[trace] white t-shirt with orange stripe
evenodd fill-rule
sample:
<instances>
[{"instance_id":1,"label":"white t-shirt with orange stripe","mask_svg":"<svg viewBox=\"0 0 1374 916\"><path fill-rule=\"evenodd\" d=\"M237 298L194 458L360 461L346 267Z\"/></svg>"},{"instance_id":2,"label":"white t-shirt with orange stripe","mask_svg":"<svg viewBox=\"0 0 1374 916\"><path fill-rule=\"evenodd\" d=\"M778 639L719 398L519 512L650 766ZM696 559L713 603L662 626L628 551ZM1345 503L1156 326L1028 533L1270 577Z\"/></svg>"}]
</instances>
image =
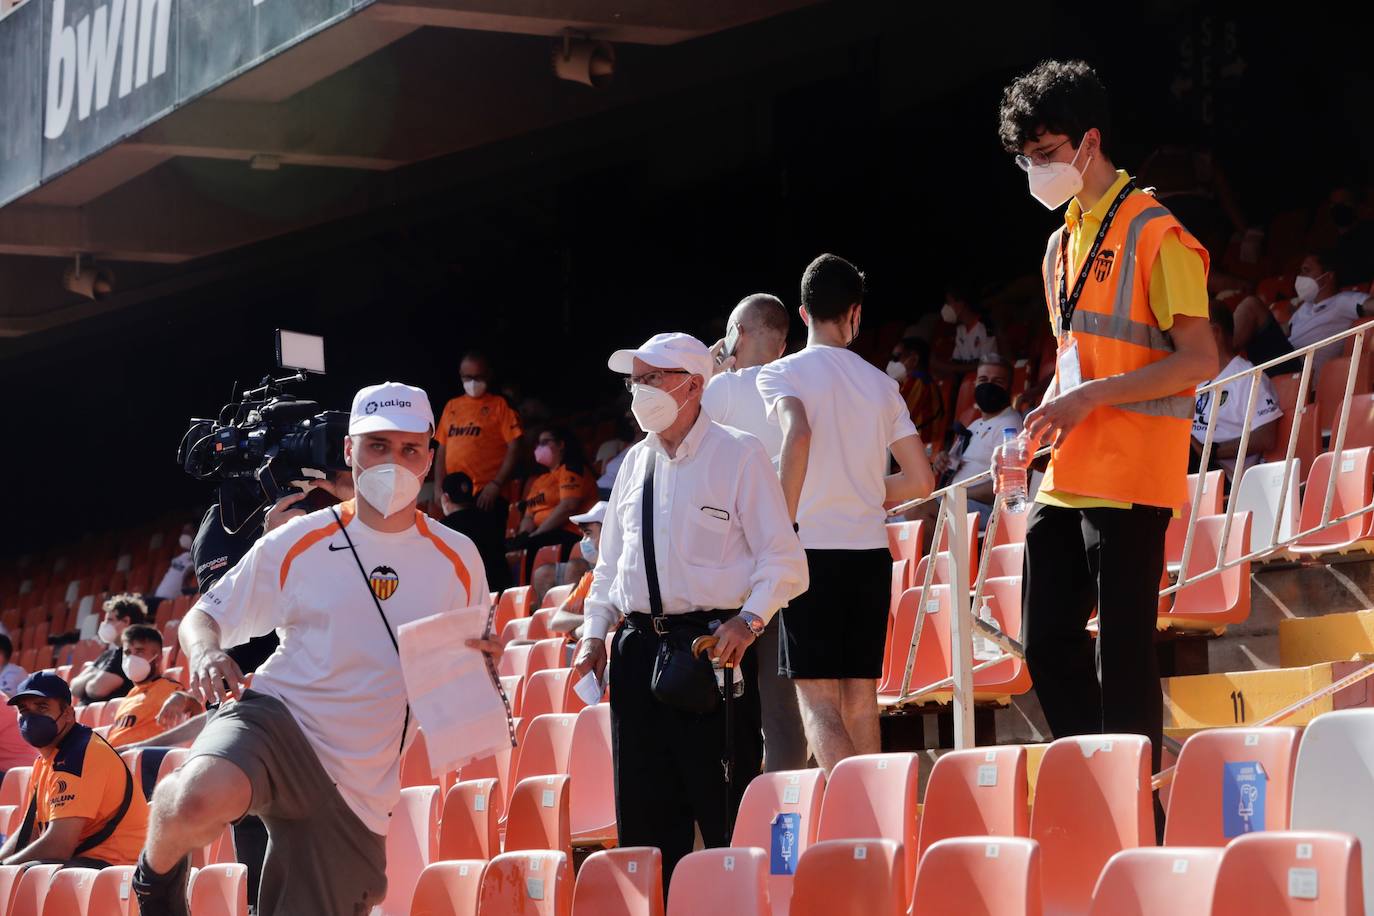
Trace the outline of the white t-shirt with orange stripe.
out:
<instances>
[{"instance_id":1,"label":"white t-shirt with orange stripe","mask_svg":"<svg viewBox=\"0 0 1374 916\"><path fill-rule=\"evenodd\" d=\"M415 525L397 534L382 533L368 528L354 514L352 502L336 506L368 576L366 583L329 509L297 518L264 536L195 606L218 621L225 647L277 630L281 646L254 674L253 690L279 698L293 713L346 802L370 830L383 835L400 792L399 755L406 709L405 688L397 653L373 602L374 592L394 631L407 622L488 599L488 588L481 558L469 538L417 515ZM411 716L406 744L417 727Z\"/></svg>"}]
</instances>

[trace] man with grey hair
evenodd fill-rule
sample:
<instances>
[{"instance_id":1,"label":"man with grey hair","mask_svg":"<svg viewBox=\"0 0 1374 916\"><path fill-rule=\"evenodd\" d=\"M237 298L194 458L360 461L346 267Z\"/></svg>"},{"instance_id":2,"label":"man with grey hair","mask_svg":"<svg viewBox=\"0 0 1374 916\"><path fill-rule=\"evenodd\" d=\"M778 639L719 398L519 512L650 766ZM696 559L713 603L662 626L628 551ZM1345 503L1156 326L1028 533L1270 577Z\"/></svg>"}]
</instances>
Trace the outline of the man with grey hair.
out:
<instances>
[{"instance_id":1,"label":"man with grey hair","mask_svg":"<svg viewBox=\"0 0 1374 916\"><path fill-rule=\"evenodd\" d=\"M782 431L776 417L770 417L756 383L762 367L783 356L789 327L788 313L781 300L771 294L757 293L745 297L736 306L728 319L726 336L711 349L716 361L715 375L706 387L701 406L715 422L752 434L761 442L776 468L782 446ZM791 680L780 675L777 664L780 618L772 619L755 646L760 660L758 680L764 744L764 770L769 772L806 768L808 751L795 687Z\"/></svg>"},{"instance_id":2,"label":"man with grey hair","mask_svg":"<svg viewBox=\"0 0 1374 916\"><path fill-rule=\"evenodd\" d=\"M958 483L988 471L991 467L993 451L1003 442L1004 430L1011 429L1020 434L1023 423L1021 415L1010 406L1010 390L1012 371L1006 360L996 353L988 353L981 359L976 371L974 394L977 416L968 427L956 427L955 440L949 451L936 455L933 464L936 474L949 477L944 485ZM968 490L969 510L978 512L983 523L989 518L994 498L993 480L989 479L972 486ZM935 503L928 503L930 520L934 518Z\"/></svg>"}]
</instances>

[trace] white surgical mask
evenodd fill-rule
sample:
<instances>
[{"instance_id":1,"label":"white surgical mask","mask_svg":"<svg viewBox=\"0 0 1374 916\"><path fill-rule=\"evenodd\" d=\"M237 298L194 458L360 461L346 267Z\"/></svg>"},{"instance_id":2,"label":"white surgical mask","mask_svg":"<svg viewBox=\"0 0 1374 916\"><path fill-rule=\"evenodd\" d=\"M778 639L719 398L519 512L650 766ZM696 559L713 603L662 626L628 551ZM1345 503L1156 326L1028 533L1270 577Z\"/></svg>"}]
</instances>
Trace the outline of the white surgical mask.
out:
<instances>
[{"instance_id":1,"label":"white surgical mask","mask_svg":"<svg viewBox=\"0 0 1374 916\"><path fill-rule=\"evenodd\" d=\"M144 682L150 676L152 667L150 662L143 657L127 654L123 655L122 668L127 678L136 684Z\"/></svg>"},{"instance_id":2,"label":"white surgical mask","mask_svg":"<svg viewBox=\"0 0 1374 916\"><path fill-rule=\"evenodd\" d=\"M1044 165L1032 164L1028 172L1029 190L1032 196L1050 210L1055 210L1062 206L1083 189L1083 175L1076 166L1078 152L1070 162L1050 162ZM1093 161L1090 155L1084 168ZM1083 149L1080 144L1079 153Z\"/></svg>"},{"instance_id":3,"label":"white surgical mask","mask_svg":"<svg viewBox=\"0 0 1374 916\"><path fill-rule=\"evenodd\" d=\"M678 416L679 407L668 391L645 385L635 385L632 397L631 410L639 426L646 432L659 433L671 426Z\"/></svg>"},{"instance_id":4,"label":"white surgical mask","mask_svg":"<svg viewBox=\"0 0 1374 916\"><path fill-rule=\"evenodd\" d=\"M958 319L958 313L954 306L946 304L941 307L941 316L944 322L951 324L957 323Z\"/></svg>"},{"instance_id":5,"label":"white surgical mask","mask_svg":"<svg viewBox=\"0 0 1374 916\"><path fill-rule=\"evenodd\" d=\"M1304 303L1311 303L1315 301L1320 289L1320 284L1317 278L1301 275L1296 277L1294 282L1295 290L1300 301Z\"/></svg>"},{"instance_id":6,"label":"white surgical mask","mask_svg":"<svg viewBox=\"0 0 1374 916\"><path fill-rule=\"evenodd\" d=\"M579 543L579 549L581 554L588 564L595 566L598 555L598 546L590 536L585 536Z\"/></svg>"},{"instance_id":7,"label":"white surgical mask","mask_svg":"<svg viewBox=\"0 0 1374 916\"><path fill-rule=\"evenodd\" d=\"M470 380L463 382L463 387L465 392L469 397L478 398L482 397L487 391L487 382L480 380Z\"/></svg>"},{"instance_id":8,"label":"white surgical mask","mask_svg":"<svg viewBox=\"0 0 1374 916\"><path fill-rule=\"evenodd\" d=\"M190 550L193 545L193 539L191 535L184 532L179 538L179 545L184 550Z\"/></svg>"},{"instance_id":9,"label":"white surgical mask","mask_svg":"<svg viewBox=\"0 0 1374 916\"><path fill-rule=\"evenodd\" d=\"M905 380L907 376L907 371L905 365L901 361L891 360L886 367L886 374L899 383Z\"/></svg>"},{"instance_id":10,"label":"white surgical mask","mask_svg":"<svg viewBox=\"0 0 1374 916\"><path fill-rule=\"evenodd\" d=\"M112 621L106 620L99 625L97 633L98 637L104 642L111 645L117 645L120 637L120 633Z\"/></svg>"},{"instance_id":11,"label":"white surgical mask","mask_svg":"<svg viewBox=\"0 0 1374 916\"><path fill-rule=\"evenodd\" d=\"M393 463L387 463L360 470L356 479L356 488L359 495L386 519L415 502L421 488L421 480L412 471Z\"/></svg>"}]
</instances>

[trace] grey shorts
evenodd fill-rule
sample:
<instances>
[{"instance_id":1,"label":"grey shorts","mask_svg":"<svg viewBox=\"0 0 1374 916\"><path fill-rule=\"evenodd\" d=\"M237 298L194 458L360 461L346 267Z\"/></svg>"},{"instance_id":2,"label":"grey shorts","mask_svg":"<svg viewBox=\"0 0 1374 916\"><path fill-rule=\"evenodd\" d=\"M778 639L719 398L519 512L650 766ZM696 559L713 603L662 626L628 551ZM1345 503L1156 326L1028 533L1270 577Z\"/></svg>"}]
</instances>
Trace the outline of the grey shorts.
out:
<instances>
[{"instance_id":1,"label":"grey shorts","mask_svg":"<svg viewBox=\"0 0 1374 916\"><path fill-rule=\"evenodd\" d=\"M385 837L370 831L346 804L289 709L276 698L248 690L242 699L216 710L192 746L187 760L205 756L227 760L245 773L252 787L252 801L247 812L261 817L270 838L263 867L257 911L261 916L364 916L386 896Z\"/></svg>"}]
</instances>

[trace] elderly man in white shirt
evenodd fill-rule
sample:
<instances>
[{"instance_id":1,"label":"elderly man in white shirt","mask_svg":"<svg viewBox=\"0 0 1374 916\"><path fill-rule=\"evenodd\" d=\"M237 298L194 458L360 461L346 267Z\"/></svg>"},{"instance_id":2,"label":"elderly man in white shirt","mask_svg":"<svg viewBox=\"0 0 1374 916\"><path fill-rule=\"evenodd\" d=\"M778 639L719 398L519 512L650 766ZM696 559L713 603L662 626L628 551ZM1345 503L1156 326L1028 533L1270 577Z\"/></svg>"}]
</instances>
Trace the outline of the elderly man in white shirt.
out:
<instances>
[{"instance_id":1,"label":"elderly man in white shirt","mask_svg":"<svg viewBox=\"0 0 1374 916\"><path fill-rule=\"evenodd\" d=\"M745 787L761 767L760 707L756 681L757 657L751 646L778 610L808 587L806 560L791 521L776 473L761 444L752 435L718 425L701 408L701 397L715 362L704 344L684 333L657 334L638 349L616 351L608 362L611 369L629 376L633 414L649 435L627 453L611 493L592 588L585 605L587 624L575 664L578 672L607 670L606 634L623 619L611 647L610 681L618 839L622 846L655 846L662 850L665 879L694 845L694 824L709 848L730 843L730 823ZM731 733L727 740L724 700L707 712L687 711L651 688L660 648L686 650L696 638L713 632L720 640L714 652L721 663L735 666L743 689L731 703ZM723 767L729 740L733 745L733 768Z\"/></svg>"}]
</instances>

